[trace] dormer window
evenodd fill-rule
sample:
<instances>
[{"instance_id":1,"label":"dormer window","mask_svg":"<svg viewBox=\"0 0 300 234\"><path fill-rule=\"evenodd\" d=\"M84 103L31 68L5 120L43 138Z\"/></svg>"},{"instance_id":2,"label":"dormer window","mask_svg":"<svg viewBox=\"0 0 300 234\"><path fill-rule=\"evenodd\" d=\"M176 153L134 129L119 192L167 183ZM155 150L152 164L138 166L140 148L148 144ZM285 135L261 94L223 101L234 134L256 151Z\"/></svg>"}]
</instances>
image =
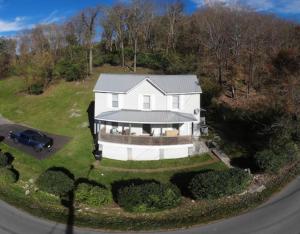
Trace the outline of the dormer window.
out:
<instances>
[{"instance_id":1,"label":"dormer window","mask_svg":"<svg viewBox=\"0 0 300 234\"><path fill-rule=\"evenodd\" d=\"M117 94L112 94L112 107L114 108L118 108L119 106L119 95Z\"/></svg>"},{"instance_id":2,"label":"dormer window","mask_svg":"<svg viewBox=\"0 0 300 234\"><path fill-rule=\"evenodd\" d=\"M143 98L143 109L148 110L150 110L151 105L150 100L151 99L150 95L144 95Z\"/></svg>"},{"instance_id":3,"label":"dormer window","mask_svg":"<svg viewBox=\"0 0 300 234\"><path fill-rule=\"evenodd\" d=\"M172 98L172 108L175 109L180 109L180 102L179 95L173 95Z\"/></svg>"}]
</instances>

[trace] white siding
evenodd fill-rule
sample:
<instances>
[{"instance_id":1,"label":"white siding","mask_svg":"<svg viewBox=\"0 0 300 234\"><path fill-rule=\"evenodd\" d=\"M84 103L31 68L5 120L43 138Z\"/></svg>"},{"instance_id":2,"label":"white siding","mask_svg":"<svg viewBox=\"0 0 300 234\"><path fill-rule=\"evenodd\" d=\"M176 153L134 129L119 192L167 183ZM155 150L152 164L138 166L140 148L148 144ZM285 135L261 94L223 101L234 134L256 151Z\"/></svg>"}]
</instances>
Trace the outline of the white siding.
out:
<instances>
[{"instance_id":1,"label":"white siding","mask_svg":"<svg viewBox=\"0 0 300 234\"><path fill-rule=\"evenodd\" d=\"M105 158L120 160L135 160L144 161L151 160L168 159L183 158L189 156L189 148L194 146L191 144L182 145L160 146L149 146L129 145L125 145L113 143L103 142L99 141L99 143L102 147L103 150L101 155Z\"/></svg>"},{"instance_id":2,"label":"white siding","mask_svg":"<svg viewBox=\"0 0 300 234\"><path fill-rule=\"evenodd\" d=\"M150 95L151 99L151 109L154 110L166 110L166 96L160 91L150 83L146 80L139 84L131 90L125 95L124 102L124 109L134 109L134 110L138 109L142 109L143 103L143 95Z\"/></svg>"}]
</instances>

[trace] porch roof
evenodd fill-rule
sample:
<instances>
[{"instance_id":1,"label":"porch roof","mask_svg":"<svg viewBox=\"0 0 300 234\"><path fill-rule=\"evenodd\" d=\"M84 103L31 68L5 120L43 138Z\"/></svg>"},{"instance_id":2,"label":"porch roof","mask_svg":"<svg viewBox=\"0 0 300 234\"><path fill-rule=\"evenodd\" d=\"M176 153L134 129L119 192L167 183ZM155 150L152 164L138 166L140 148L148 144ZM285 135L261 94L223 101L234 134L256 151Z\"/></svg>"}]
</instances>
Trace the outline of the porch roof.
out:
<instances>
[{"instance_id":1,"label":"porch roof","mask_svg":"<svg viewBox=\"0 0 300 234\"><path fill-rule=\"evenodd\" d=\"M104 112L95 117L95 119L103 121L117 122L126 123L138 123L167 124L165 123L170 124L190 122L197 121L197 120L192 114L177 112L156 110L152 111L130 110L118 110L116 111L112 111Z\"/></svg>"}]
</instances>

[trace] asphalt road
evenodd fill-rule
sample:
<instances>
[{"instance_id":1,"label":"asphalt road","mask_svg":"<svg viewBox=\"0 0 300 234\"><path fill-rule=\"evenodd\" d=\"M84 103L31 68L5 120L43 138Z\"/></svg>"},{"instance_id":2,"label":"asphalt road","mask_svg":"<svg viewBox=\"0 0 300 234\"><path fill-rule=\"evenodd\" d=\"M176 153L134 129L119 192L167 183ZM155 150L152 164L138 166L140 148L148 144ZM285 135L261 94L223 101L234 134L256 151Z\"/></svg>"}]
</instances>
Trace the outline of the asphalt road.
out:
<instances>
[{"instance_id":1,"label":"asphalt road","mask_svg":"<svg viewBox=\"0 0 300 234\"><path fill-rule=\"evenodd\" d=\"M169 232L159 232L162 234L172 233L177 234L230 234L299 234L300 232L300 177L298 177L283 190L283 191L276 195L265 204L250 212L239 216L207 225ZM73 232L64 225L36 218L5 203L0 200L0 234L7 234L70 234L68 233L80 234L109 233L104 231L98 232L84 229L74 228Z\"/></svg>"}]
</instances>

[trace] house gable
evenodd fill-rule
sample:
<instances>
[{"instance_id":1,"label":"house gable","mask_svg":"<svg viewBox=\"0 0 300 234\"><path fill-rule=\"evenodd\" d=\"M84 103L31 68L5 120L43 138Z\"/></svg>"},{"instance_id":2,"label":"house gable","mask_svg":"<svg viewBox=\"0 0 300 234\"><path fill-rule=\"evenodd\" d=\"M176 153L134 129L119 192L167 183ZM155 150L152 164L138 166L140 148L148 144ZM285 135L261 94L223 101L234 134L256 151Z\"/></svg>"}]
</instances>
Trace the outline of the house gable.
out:
<instances>
[{"instance_id":1,"label":"house gable","mask_svg":"<svg viewBox=\"0 0 300 234\"><path fill-rule=\"evenodd\" d=\"M146 79L142 81L137 85L130 90L125 95L126 105L128 109L143 109L143 99L144 95L150 96L151 108L149 109L162 109L160 110L166 109L167 105L167 97L162 90L157 87L147 79Z\"/></svg>"},{"instance_id":2,"label":"house gable","mask_svg":"<svg viewBox=\"0 0 300 234\"><path fill-rule=\"evenodd\" d=\"M143 80L130 89L126 92L127 94L138 89L138 87L144 85L142 84L147 83L151 85L151 86L159 91L164 95L166 95L166 93L153 82L149 79L147 78Z\"/></svg>"}]
</instances>

